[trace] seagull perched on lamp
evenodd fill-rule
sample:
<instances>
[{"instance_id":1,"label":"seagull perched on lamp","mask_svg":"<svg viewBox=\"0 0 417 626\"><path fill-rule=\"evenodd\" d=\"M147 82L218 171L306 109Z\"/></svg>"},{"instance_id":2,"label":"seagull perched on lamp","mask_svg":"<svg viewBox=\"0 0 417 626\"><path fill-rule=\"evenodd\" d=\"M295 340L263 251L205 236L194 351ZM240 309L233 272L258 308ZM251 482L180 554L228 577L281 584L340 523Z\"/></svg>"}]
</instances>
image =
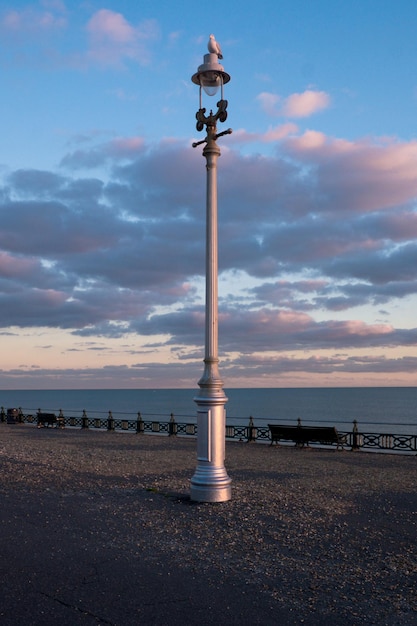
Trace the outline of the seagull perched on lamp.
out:
<instances>
[{"instance_id":1,"label":"seagull perched on lamp","mask_svg":"<svg viewBox=\"0 0 417 626\"><path fill-rule=\"evenodd\" d=\"M217 55L219 59L223 59L223 57L221 49L219 44L216 40L214 35L212 34L211 33L208 44L208 49L210 53L212 53L217 54Z\"/></svg>"}]
</instances>

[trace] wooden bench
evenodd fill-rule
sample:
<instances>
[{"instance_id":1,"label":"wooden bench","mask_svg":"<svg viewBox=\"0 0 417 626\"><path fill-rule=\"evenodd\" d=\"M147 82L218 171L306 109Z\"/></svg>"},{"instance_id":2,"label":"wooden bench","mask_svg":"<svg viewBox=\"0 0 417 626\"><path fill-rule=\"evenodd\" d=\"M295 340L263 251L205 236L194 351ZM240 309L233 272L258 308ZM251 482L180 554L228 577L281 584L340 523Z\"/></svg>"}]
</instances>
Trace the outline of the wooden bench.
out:
<instances>
[{"instance_id":1,"label":"wooden bench","mask_svg":"<svg viewBox=\"0 0 417 626\"><path fill-rule=\"evenodd\" d=\"M285 426L268 424L271 436L271 445L277 443L281 440L285 440L294 441L297 446L301 447L312 442L324 444L337 444L337 450L341 445L343 449L343 437L340 435L335 427L324 427L304 426L300 425L296 426Z\"/></svg>"},{"instance_id":2,"label":"wooden bench","mask_svg":"<svg viewBox=\"0 0 417 626\"><path fill-rule=\"evenodd\" d=\"M37 414L37 424L38 428L45 427L62 427L62 420L53 413L49 413L39 412Z\"/></svg>"}]
</instances>

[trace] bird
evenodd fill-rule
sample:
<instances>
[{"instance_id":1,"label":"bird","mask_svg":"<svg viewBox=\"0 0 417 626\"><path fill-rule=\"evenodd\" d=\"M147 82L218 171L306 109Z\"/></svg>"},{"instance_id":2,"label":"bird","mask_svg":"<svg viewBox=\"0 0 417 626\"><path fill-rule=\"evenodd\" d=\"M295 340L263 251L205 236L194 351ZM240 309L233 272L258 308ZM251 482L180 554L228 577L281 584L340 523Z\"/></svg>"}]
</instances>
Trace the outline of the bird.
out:
<instances>
[{"instance_id":1,"label":"bird","mask_svg":"<svg viewBox=\"0 0 417 626\"><path fill-rule=\"evenodd\" d=\"M208 44L208 49L210 53L212 53L217 54L217 55L219 59L223 59L221 48L219 44L216 40L214 35L212 34L211 33Z\"/></svg>"}]
</instances>

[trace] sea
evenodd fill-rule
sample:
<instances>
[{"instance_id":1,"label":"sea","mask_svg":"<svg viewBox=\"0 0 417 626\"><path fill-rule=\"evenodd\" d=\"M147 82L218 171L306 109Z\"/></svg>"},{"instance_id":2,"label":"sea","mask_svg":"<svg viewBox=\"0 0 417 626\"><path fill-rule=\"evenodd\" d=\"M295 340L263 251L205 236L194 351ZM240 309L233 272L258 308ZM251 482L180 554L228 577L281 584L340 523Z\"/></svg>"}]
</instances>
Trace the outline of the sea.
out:
<instances>
[{"instance_id":1,"label":"sea","mask_svg":"<svg viewBox=\"0 0 417 626\"><path fill-rule=\"evenodd\" d=\"M256 427L274 423L296 425L298 417L304 425L333 425L341 431L350 431L356 419L360 431L371 433L412 434L417 436L417 387L372 387L344 388L239 388L224 389L228 399L226 406L226 423L232 425L247 425L251 416ZM194 401L199 389L164 389L18 390L0 390L0 406L6 408L22 408L23 413L35 413L39 410L58 413L61 408L65 416L81 416L84 409L89 417L107 417L110 410L115 418L136 419L139 411L144 420L169 421L171 413L178 422L195 423L197 406Z\"/></svg>"}]
</instances>

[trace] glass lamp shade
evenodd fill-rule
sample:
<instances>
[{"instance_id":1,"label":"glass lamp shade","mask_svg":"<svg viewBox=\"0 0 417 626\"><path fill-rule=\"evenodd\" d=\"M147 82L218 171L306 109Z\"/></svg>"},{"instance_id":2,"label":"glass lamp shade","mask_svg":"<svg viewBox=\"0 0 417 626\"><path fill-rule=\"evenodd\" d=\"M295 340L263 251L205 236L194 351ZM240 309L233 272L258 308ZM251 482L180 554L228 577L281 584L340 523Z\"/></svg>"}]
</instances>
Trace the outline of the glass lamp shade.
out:
<instances>
[{"instance_id":1,"label":"glass lamp shade","mask_svg":"<svg viewBox=\"0 0 417 626\"><path fill-rule=\"evenodd\" d=\"M218 91L221 85L222 79L221 74L215 71L200 72L200 83L205 92L209 96L214 96Z\"/></svg>"}]
</instances>

